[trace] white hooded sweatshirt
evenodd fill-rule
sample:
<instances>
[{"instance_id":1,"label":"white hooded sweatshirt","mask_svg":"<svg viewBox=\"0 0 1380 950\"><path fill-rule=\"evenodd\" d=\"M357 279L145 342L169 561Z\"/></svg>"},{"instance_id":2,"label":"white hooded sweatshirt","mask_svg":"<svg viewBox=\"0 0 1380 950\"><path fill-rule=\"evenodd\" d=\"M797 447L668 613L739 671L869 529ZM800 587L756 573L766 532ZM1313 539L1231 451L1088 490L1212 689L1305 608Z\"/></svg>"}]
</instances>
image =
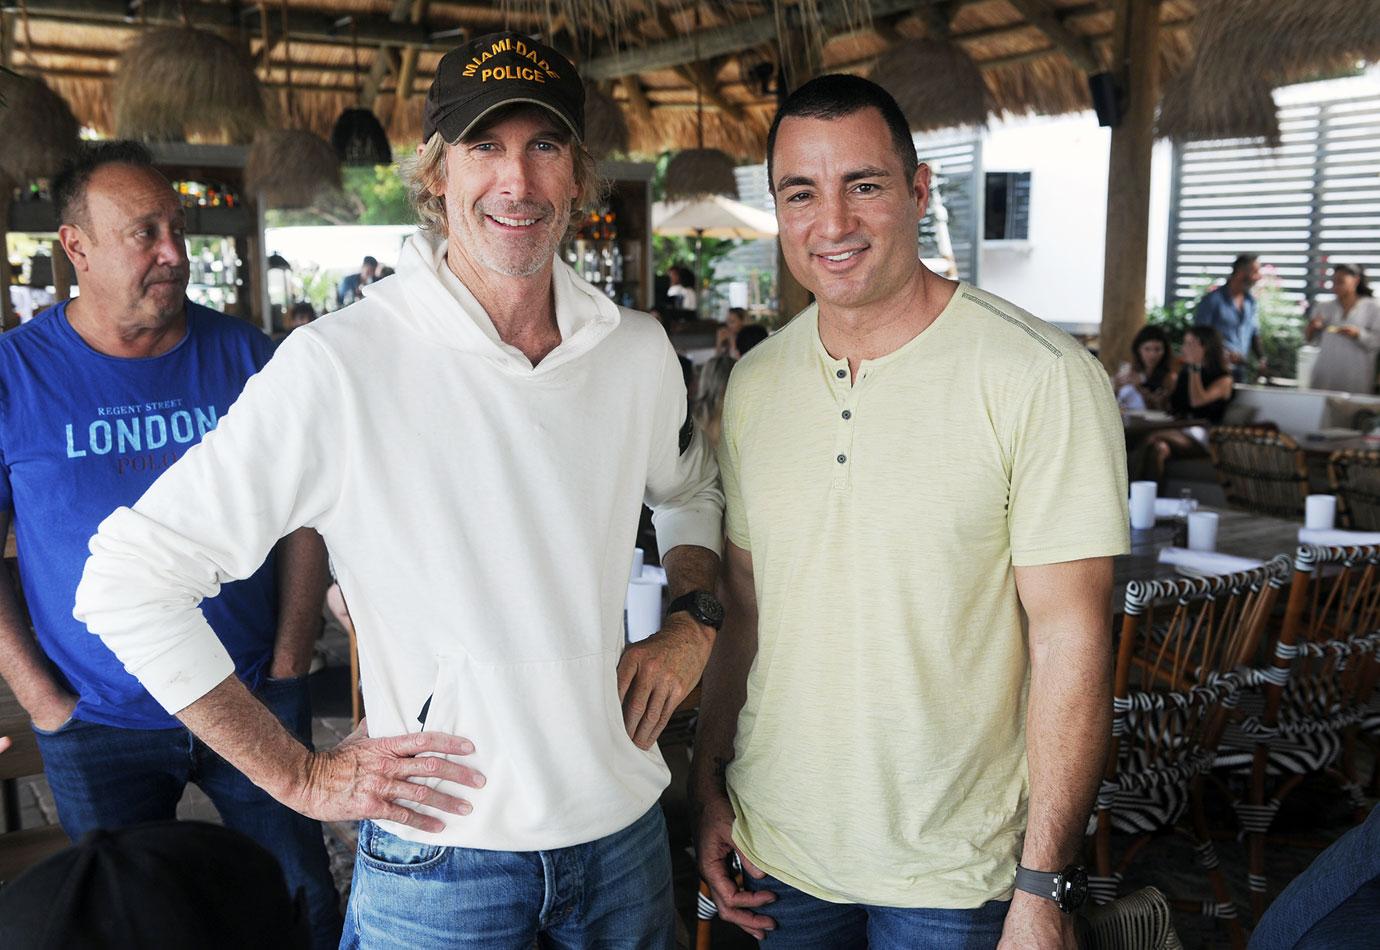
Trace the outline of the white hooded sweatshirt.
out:
<instances>
[{"instance_id":1,"label":"white hooded sweatshirt","mask_svg":"<svg viewBox=\"0 0 1380 950\"><path fill-rule=\"evenodd\" d=\"M638 750L625 733L614 674L624 644L622 613L641 503L652 506L661 551L686 543L719 551L723 500L712 455L698 432L682 452L679 435L688 410L681 370L664 331L648 316L621 309L557 261L553 287L562 342L534 368L519 351L501 342L483 308L446 267L444 238L418 235L405 246L396 275L367 287L365 300L294 332L212 432L157 481L132 509L120 508L101 524L77 594L75 616L97 634L164 707L174 713L203 696L232 672L232 662L197 606L223 583L252 574L280 538L305 524L323 534L355 624L371 736L438 730L470 738L477 751L462 760L486 774L485 788L443 788L474 802L471 816L443 815L447 828L433 835L385 821L384 828L410 840L497 850L542 850L587 842L627 827L655 803L669 776L659 752Z\"/></svg>"}]
</instances>

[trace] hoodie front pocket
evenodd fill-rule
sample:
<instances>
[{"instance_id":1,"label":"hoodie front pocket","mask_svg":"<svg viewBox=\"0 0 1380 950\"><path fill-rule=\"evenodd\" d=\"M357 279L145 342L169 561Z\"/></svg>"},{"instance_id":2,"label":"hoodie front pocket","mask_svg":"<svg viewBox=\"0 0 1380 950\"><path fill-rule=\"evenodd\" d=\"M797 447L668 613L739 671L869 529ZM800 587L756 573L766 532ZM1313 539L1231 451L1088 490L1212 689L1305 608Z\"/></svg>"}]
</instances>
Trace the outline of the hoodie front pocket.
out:
<instances>
[{"instance_id":1,"label":"hoodie front pocket","mask_svg":"<svg viewBox=\"0 0 1380 950\"><path fill-rule=\"evenodd\" d=\"M469 816L446 816L448 843L506 850L539 850L585 842L623 828L646 810L664 787L669 775L658 751L640 751L626 735L616 692L616 653L607 652L540 662L486 663L458 653L439 657L436 684L426 709L423 732L445 732L472 740L475 754L455 759L485 774L485 786L479 789L429 780L435 788L470 801L475 808Z\"/></svg>"}]
</instances>

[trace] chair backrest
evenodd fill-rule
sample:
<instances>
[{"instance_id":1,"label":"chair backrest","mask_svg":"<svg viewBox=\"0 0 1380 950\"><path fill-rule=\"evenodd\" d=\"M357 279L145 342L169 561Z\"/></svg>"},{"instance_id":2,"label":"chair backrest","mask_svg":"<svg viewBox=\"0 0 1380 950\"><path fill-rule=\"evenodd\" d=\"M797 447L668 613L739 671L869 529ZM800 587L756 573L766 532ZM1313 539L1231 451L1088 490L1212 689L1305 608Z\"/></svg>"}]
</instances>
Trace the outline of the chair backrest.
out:
<instances>
[{"instance_id":1,"label":"chair backrest","mask_svg":"<svg viewBox=\"0 0 1380 950\"><path fill-rule=\"evenodd\" d=\"M1264 428L1219 426L1209 432L1209 447L1218 478L1229 503L1234 507L1257 513L1287 518L1302 516L1309 489L1306 458L1291 436Z\"/></svg>"},{"instance_id":2,"label":"chair backrest","mask_svg":"<svg viewBox=\"0 0 1380 950\"><path fill-rule=\"evenodd\" d=\"M1225 722L1225 715L1245 682L1239 671L1254 658L1273 607L1289 572L1289 558L1281 554L1259 568L1213 577L1131 582L1127 589L1115 672L1113 738L1107 778L1115 776L1120 754L1133 752L1140 767L1207 768Z\"/></svg>"},{"instance_id":3,"label":"chair backrest","mask_svg":"<svg viewBox=\"0 0 1380 950\"><path fill-rule=\"evenodd\" d=\"M1332 454L1329 460L1329 475L1332 489L1338 500L1338 517L1341 524L1351 529L1375 531L1380 529L1380 452L1370 451L1343 450Z\"/></svg>"},{"instance_id":4,"label":"chair backrest","mask_svg":"<svg viewBox=\"0 0 1380 950\"><path fill-rule=\"evenodd\" d=\"M1376 651L1380 648L1380 546L1329 547L1301 544L1296 552L1293 578L1286 604L1284 620L1265 687L1266 703L1264 722L1273 726L1284 691L1291 678L1308 685L1320 709L1334 709L1343 715L1356 715L1374 688L1377 677Z\"/></svg>"}]
</instances>

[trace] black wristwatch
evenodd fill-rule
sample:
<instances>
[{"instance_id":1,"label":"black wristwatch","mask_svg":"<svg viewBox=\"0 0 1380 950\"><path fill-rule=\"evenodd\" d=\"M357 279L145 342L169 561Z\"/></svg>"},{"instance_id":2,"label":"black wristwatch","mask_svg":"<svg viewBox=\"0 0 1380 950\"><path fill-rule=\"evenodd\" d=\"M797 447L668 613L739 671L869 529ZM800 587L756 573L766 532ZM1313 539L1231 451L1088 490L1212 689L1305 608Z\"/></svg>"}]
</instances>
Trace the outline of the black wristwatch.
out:
<instances>
[{"instance_id":1,"label":"black wristwatch","mask_svg":"<svg viewBox=\"0 0 1380 950\"><path fill-rule=\"evenodd\" d=\"M697 621L718 631L721 627L724 619L724 608L718 599L710 592L700 590L687 593L673 600L666 611L668 615L682 611L689 613Z\"/></svg>"},{"instance_id":2,"label":"black wristwatch","mask_svg":"<svg viewBox=\"0 0 1380 950\"><path fill-rule=\"evenodd\" d=\"M1088 893L1088 875L1082 866L1070 865L1059 872L1039 872L1017 865L1015 885L1018 889L1053 901L1063 913L1069 914L1081 907L1086 900Z\"/></svg>"}]
</instances>

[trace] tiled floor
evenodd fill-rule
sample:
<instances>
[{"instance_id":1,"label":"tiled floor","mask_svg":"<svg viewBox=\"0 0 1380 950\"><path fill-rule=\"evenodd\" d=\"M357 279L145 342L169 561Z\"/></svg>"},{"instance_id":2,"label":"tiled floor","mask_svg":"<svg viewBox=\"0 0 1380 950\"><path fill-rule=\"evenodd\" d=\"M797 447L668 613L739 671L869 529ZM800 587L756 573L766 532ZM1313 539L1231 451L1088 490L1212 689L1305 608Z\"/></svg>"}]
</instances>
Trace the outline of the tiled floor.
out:
<instances>
[{"instance_id":1,"label":"tiled floor","mask_svg":"<svg viewBox=\"0 0 1380 950\"><path fill-rule=\"evenodd\" d=\"M328 669L313 677L314 739L318 747L332 747L349 733L348 648L344 633L332 624L322 642L328 658ZM1182 839L1169 837L1151 844L1125 878L1124 891L1152 883L1168 893L1203 898L1205 889L1191 847ZM1322 781L1307 783L1292 796L1276 822L1282 832L1330 841L1350 827L1350 810L1332 785ZM682 784L676 782L663 799L672 841L678 905L684 926L682 945L693 944L695 895L699 881L687 848L690 838L689 818ZM333 868L343 898L347 897L356 844L355 823L335 822L324 828ZM1317 852L1313 847L1274 845L1268 850L1268 874L1272 896L1309 864ZM56 815L46 781L38 778L21 781L21 815L24 827L56 823ZM1227 947L1225 931L1218 922L1192 915L1176 915L1175 923L1186 948ZM1245 848L1229 835L1217 843L1218 854L1240 907L1246 907ZM190 786L178 808L179 817L218 821L214 807L200 790ZM714 950L735 950L754 946L754 942L733 928L717 922L713 925ZM1209 798L1209 808L1217 813L1216 828L1233 826L1222 802Z\"/></svg>"}]
</instances>

